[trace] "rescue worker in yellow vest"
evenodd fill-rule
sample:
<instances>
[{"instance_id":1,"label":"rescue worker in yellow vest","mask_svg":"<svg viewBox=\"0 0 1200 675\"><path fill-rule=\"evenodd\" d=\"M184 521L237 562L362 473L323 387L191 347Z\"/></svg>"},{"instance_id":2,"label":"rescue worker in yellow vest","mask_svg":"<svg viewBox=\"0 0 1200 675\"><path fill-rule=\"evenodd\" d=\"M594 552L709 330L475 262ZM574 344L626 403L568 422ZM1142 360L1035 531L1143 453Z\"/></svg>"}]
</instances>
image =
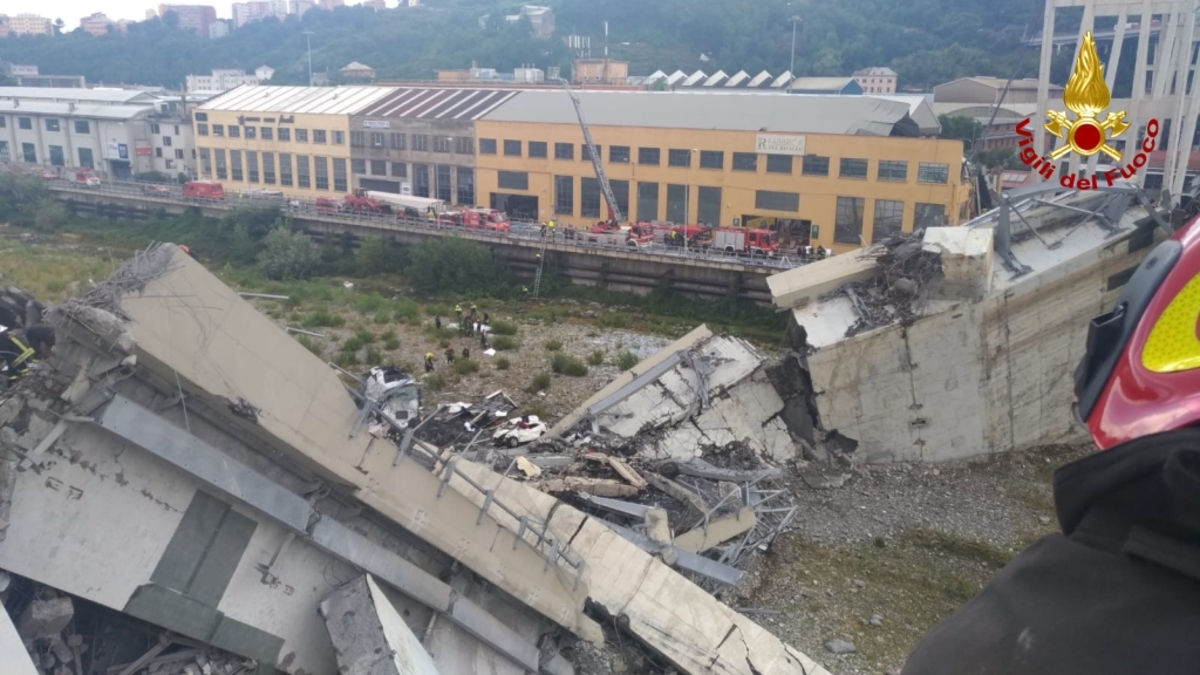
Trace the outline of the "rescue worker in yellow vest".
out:
<instances>
[{"instance_id":1,"label":"rescue worker in yellow vest","mask_svg":"<svg viewBox=\"0 0 1200 675\"><path fill-rule=\"evenodd\" d=\"M461 324L463 317L463 312L461 304L455 304L455 311L457 319Z\"/></svg>"},{"instance_id":2,"label":"rescue worker in yellow vest","mask_svg":"<svg viewBox=\"0 0 1200 675\"><path fill-rule=\"evenodd\" d=\"M548 222L549 235L552 242L555 237L555 231L556 225L555 221L551 218Z\"/></svg>"},{"instance_id":3,"label":"rescue worker in yellow vest","mask_svg":"<svg viewBox=\"0 0 1200 675\"><path fill-rule=\"evenodd\" d=\"M433 372L434 368L434 357L433 353L426 353L424 366L426 373Z\"/></svg>"},{"instance_id":4,"label":"rescue worker in yellow vest","mask_svg":"<svg viewBox=\"0 0 1200 675\"><path fill-rule=\"evenodd\" d=\"M12 384L28 374L29 366L38 361L49 357L56 343L53 329L45 325L36 325L24 330L10 330L0 334L0 356L7 368L6 375L8 384Z\"/></svg>"}]
</instances>

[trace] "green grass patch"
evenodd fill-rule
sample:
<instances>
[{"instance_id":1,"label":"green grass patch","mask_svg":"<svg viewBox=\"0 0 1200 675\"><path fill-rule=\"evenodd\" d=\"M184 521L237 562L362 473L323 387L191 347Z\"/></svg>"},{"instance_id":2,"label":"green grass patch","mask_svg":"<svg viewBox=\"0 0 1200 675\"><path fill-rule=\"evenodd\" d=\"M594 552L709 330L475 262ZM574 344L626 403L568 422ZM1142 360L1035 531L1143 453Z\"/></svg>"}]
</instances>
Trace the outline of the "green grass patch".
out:
<instances>
[{"instance_id":1,"label":"green grass patch","mask_svg":"<svg viewBox=\"0 0 1200 675\"><path fill-rule=\"evenodd\" d=\"M457 375L464 376L476 373L480 370L480 365L477 361L467 358L459 358L451 366L451 370Z\"/></svg>"},{"instance_id":2,"label":"green grass patch","mask_svg":"<svg viewBox=\"0 0 1200 675\"><path fill-rule=\"evenodd\" d=\"M534 394L549 389L551 384L552 379L549 373L543 372L534 376L530 385L527 389L528 393Z\"/></svg>"},{"instance_id":3,"label":"green grass patch","mask_svg":"<svg viewBox=\"0 0 1200 675\"><path fill-rule=\"evenodd\" d=\"M321 327L336 328L344 326L346 320L341 316L322 309L316 311L304 318L300 326L307 329Z\"/></svg>"},{"instance_id":4,"label":"green grass patch","mask_svg":"<svg viewBox=\"0 0 1200 675\"><path fill-rule=\"evenodd\" d=\"M490 328L490 332L497 336L515 336L518 332L518 326L514 323L501 320L496 320L491 323Z\"/></svg>"},{"instance_id":5,"label":"green grass patch","mask_svg":"<svg viewBox=\"0 0 1200 675\"><path fill-rule=\"evenodd\" d=\"M368 347L365 353L364 361L367 365L376 366L383 363L383 358L381 353L378 348L373 345Z\"/></svg>"},{"instance_id":6,"label":"green grass patch","mask_svg":"<svg viewBox=\"0 0 1200 675\"><path fill-rule=\"evenodd\" d=\"M537 416L541 420L545 421L549 413L547 408L543 402L536 402L524 407L524 414Z\"/></svg>"},{"instance_id":7,"label":"green grass patch","mask_svg":"<svg viewBox=\"0 0 1200 675\"><path fill-rule=\"evenodd\" d=\"M587 365L578 359L560 352L561 353L555 353L551 360L551 368L554 373L575 377L580 377L588 375L588 369Z\"/></svg>"},{"instance_id":8,"label":"green grass patch","mask_svg":"<svg viewBox=\"0 0 1200 675\"><path fill-rule=\"evenodd\" d=\"M628 351L622 351L617 355L616 364L621 370L628 370L636 366L641 360L634 354Z\"/></svg>"},{"instance_id":9,"label":"green grass patch","mask_svg":"<svg viewBox=\"0 0 1200 675\"><path fill-rule=\"evenodd\" d=\"M306 335L300 334L295 335L297 341L310 352L319 357L323 357L324 353L324 348L316 339Z\"/></svg>"},{"instance_id":10,"label":"green grass patch","mask_svg":"<svg viewBox=\"0 0 1200 675\"><path fill-rule=\"evenodd\" d=\"M447 381L445 375L439 371L426 375L423 381L423 386L429 390L435 392L439 391L445 388Z\"/></svg>"},{"instance_id":11,"label":"green grass patch","mask_svg":"<svg viewBox=\"0 0 1200 675\"><path fill-rule=\"evenodd\" d=\"M496 369L501 370L507 370L511 368L511 363L508 358L504 357L499 357L494 361Z\"/></svg>"},{"instance_id":12,"label":"green grass patch","mask_svg":"<svg viewBox=\"0 0 1200 675\"><path fill-rule=\"evenodd\" d=\"M519 349L521 344L518 340L512 337L503 335L495 338L494 339L491 344L498 351L513 351Z\"/></svg>"},{"instance_id":13,"label":"green grass patch","mask_svg":"<svg viewBox=\"0 0 1200 675\"><path fill-rule=\"evenodd\" d=\"M547 351L553 352L557 352L562 349L563 345L562 341L558 340L548 340L544 342L544 346Z\"/></svg>"},{"instance_id":14,"label":"green grass patch","mask_svg":"<svg viewBox=\"0 0 1200 675\"><path fill-rule=\"evenodd\" d=\"M380 325L384 325L388 324L391 320L391 314L383 311L376 313L373 320L375 324Z\"/></svg>"},{"instance_id":15,"label":"green grass patch","mask_svg":"<svg viewBox=\"0 0 1200 675\"><path fill-rule=\"evenodd\" d=\"M420 320L421 313L421 309L417 302L409 298L403 297L393 300L394 309L393 314L394 320L399 323L406 323L410 324L415 323Z\"/></svg>"},{"instance_id":16,"label":"green grass patch","mask_svg":"<svg viewBox=\"0 0 1200 675\"><path fill-rule=\"evenodd\" d=\"M588 355L587 360L588 365L595 367L603 364L604 360L604 352L601 350L596 350Z\"/></svg>"}]
</instances>

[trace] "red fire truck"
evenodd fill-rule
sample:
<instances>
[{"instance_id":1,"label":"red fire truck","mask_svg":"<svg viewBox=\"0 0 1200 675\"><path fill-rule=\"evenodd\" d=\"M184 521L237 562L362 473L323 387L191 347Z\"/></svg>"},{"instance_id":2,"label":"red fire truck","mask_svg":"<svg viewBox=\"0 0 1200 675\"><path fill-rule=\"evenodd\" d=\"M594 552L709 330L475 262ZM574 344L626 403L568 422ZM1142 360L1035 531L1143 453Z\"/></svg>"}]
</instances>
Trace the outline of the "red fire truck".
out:
<instances>
[{"instance_id":1,"label":"red fire truck","mask_svg":"<svg viewBox=\"0 0 1200 675\"><path fill-rule=\"evenodd\" d=\"M714 229L712 235L712 247L720 251L741 255L762 256L773 256L778 255L780 246L775 232L764 229L751 229L736 227L720 227Z\"/></svg>"},{"instance_id":2,"label":"red fire truck","mask_svg":"<svg viewBox=\"0 0 1200 675\"><path fill-rule=\"evenodd\" d=\"M213 181L189 181L184 184L182 194L185 199L194 199L212 201L219 201L224 200L225 194L221 183Z\"/></svg>"}]
</instances>

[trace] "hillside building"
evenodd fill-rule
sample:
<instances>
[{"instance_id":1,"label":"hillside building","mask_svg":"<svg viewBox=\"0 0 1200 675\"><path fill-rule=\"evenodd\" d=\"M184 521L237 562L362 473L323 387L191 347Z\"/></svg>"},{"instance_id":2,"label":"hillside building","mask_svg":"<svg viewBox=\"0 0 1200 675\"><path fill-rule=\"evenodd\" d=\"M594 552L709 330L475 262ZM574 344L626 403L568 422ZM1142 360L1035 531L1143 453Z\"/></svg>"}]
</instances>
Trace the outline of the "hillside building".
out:
<instances>
[{"instance_id":1,"label":"hillside building","mask_svg":"<svg viewBox=\"0 0 1200 675\"><path fill-rule=\"evenodd\" d=\"M169 12L173 12L178 19L177 28L184 30L192 30L202 37L211 37L211 26L218 21L215 8L207 5L190 5L160 4L158 8L158 17L163 18Z\"/></svg>"},{"instance_id":2,"label":"hillside building","mask_svg":"<svg viewBox=\"0 0 1200 675\"><path fill-rule=\"evenodd\" d=\"M897 72L887 67L872 67L858 70L853 73L854 80L861 86L863 93L872 94L895 94L897 84Z\"/></svg>"},{"instance_id":3,"label":"hillside building","mask_svg":"<svg viewBox=\"0 0 1200 675\"><path fill-rule=\"evenodd\" d=\"M48 18L28 13L23 13L8 17L5 23L10 34L21 35L54 35L53 21Z\"/></svg>"},{"instance_id":4,"label":"hillside building","mask_svg":"<svg viewBox=\"0 0 1200 675\"><path fill-rule=\"evenodd\" d=\"M1033 78L1015 79L1010 84L1003 78L978 76L961 78L935 86L933 90L935 103L962 103L994 105L998 103L1011 104L1038 104L1038 95L1039 81ZM1049 95L1061 98L1063 90L1061 86L1050 86ZM1007 84L1008 90L1004 92Z\"/></svg>"}]
</instances>

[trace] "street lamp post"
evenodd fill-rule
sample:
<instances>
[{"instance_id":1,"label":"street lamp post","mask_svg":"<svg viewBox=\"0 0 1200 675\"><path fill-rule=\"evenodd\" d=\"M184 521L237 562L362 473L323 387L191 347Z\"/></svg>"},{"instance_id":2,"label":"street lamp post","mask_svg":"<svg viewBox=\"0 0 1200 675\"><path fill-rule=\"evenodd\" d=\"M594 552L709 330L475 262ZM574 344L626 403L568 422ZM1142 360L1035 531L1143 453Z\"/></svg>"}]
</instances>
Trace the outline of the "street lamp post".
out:
<instances>
[{"instance_id":1,"label":"street lamp post","mask_svg":"<svg viewBox=\"0 0 1200 675\"><path fill-rule=\"evenodd\" d=\"M793 29L791 49L791 60L789 74L790 72L793 78L795 77L794 65L795 61L795 53L797 30L797 23L802 21L802 18L798 15L791 16L791 21L793 25Z\"/></svg>"},{"instance_id":2,"label":"street lamp post","mask_svg":"<svg viewBox=\"0 0 1200 675\"><path fill-rule=\"evenodd\" d=\"M304 33L304 39L305 43L308 48L308 86L312 86L312 36L317 34L310 30L306 30ZM793 52L796 48L794 39L792 48Z\"/></svg>"}]
</instances>

